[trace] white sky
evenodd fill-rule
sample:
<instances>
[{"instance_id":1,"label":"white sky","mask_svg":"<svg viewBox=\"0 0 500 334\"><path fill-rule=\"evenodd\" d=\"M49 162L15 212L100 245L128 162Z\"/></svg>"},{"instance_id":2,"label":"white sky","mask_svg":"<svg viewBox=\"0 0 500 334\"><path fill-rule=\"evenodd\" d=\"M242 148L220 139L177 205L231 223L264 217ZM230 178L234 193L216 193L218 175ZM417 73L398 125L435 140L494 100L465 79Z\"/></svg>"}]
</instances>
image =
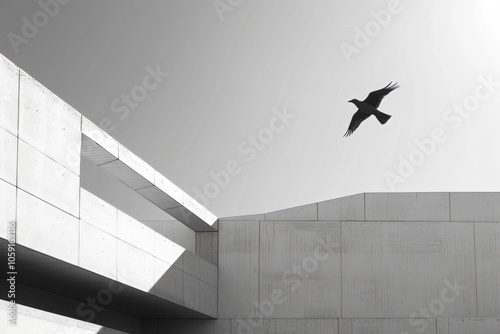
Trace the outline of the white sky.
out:
<instances>
[{"instance_id":1,"label":"white sky","mask_svg":"<svg viewBox=\"0 0 500 334\"><path fill-rule=\"evenodd\" d=\"M42 9L36 1L0 2L0 52L98 125L105 118L114 124L110 134L192 196L197 188L206 195L204 188L212 179L210 175L225 169L229 161L236 160L241 170L205 205L219 217L266 212L362 192L399 191L500 191L500 149L500 39L500 2L496 0L400 0L398 5L386 0L327 1L313 0L244 0L219 16L212 1L129 1L125 0L73 1L59 6L58 11L15 51L8 37L10 32L23 37L23 16L32 23ZM115 182L83 163L82 185L138 219L157 219L163 216ZM379 109L393 116L383 127L371 117L349 138L342 137L356 108L347 101L353 98L364 99L369 92L384 87L390 81L398 81L401 87L385 98ZM170 74L125 116L116 112L121 94L130 94L134 87L142 86L147 66ZM273 111L286 109L294 118L248 162L251 153L239 154L238 147L249 149L248 136L258 136L274 117ZM386 179L387 171L397 175L401 159L419 158L417 141L431 138L434 129L441 129L441 137L445 137L412 173L390 186ZM355 28L362 29L373 28L368 46L354 43ZM373 13L397 8L385 26L377 25ZM340 49L343 42L359 49L348 61ZM467 118L453 111L454 105L464 105L473 110ZM488 90L479 77L499 83ZM239 1L219 0L226 5Z\"/></svg>"}]
</instances>

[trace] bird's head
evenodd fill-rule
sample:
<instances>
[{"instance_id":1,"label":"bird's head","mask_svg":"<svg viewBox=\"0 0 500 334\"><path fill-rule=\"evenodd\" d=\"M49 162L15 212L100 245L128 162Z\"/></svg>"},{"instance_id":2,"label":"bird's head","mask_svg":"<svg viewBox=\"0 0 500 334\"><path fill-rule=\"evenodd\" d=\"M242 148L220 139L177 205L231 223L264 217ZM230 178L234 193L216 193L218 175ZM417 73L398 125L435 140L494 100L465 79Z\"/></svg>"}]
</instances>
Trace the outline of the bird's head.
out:
<instances>
[{"instance_id":1,"label":"bird's head","mask_svg":"<svg viewBox=\"0 0 500 334\"><path fill-rule=\"evenodd\" d=\"M352 99L348 101L348 102L356 104L356 102L360 102L356 99Z\"/></svg>"}]
</instances>

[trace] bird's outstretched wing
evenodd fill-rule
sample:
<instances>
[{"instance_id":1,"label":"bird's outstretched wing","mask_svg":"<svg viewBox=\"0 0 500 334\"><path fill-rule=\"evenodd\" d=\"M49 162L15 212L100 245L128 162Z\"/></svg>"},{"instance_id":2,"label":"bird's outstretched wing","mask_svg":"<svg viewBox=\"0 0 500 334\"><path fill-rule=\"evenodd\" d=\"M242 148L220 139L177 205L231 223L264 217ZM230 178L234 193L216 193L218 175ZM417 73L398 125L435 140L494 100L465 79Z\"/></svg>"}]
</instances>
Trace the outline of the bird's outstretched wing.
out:
<instances>
[{"instance_id":1,"label":"bird's outstretched wing","mask_svg":"<svg viewBox=\"0 0 500 334\"><path fill-rule=\"evenodd\" d=\"M393 85L391 81L387 86L381 89L371 92L368 96L364 101L376 108L378 108L379 107L382 100L385 96L395 89L399 87L396 82Z\"/></svg>"},{"instance_id":2,"label":"bird's outstretched wing","mask_svg":"<svg viewBox=\"0 0 500 334\"><path fill-rule=\"evenodd\" d=\"M370 116L370 114L368 114L359 110L353 115L353 116L349 125L348 129L344 135L344 137L350 136L358 127L362 122Z\"/></svg>"}]
</instances>

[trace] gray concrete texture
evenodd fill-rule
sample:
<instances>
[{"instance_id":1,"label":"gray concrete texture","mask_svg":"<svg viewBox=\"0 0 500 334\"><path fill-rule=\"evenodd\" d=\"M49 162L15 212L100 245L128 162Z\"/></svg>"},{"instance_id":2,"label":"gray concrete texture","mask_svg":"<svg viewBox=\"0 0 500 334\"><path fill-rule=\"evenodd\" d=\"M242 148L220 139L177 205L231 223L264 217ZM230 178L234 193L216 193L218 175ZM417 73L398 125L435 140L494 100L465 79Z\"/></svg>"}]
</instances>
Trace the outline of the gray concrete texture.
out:
<instances>
[{"instance_id":1,"label":"gray concrete texture","mask_svg":"<svg viewBox=\"0 0 500 334\"><path fill-rule=\"evenodd\" d=\"M328 333L354 334L377 333L500 333L500 193L365 193L264 214L219 219L219 321L226 330L229 323L231 333L306 333L300 325L281 331L277 324L286 321L304 321L314 319L321 321L340 321L327 329ZM215 325L205 325L185 324L180 332L191 330L195 333L212 332Z\"/></svg>"}]
</instances>

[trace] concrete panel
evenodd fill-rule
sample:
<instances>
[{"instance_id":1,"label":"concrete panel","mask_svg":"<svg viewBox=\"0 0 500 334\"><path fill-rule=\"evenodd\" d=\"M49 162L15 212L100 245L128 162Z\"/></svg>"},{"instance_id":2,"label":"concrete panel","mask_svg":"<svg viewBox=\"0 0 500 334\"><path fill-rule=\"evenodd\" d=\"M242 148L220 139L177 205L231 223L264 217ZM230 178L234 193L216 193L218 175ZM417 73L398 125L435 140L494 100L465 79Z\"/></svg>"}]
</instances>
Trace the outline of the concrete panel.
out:
<instances>
[{"instance_id":1,"label":"concrete panel","mask_svg":"<svg viewBox=\"0 0 500 334\"><path fill-rule=\"evenodd\" d=\"M500 317L500 223L475 223L476 264L478 313L478 317Z\"/></svg>"},{"instance_id":2,"label":"concrete panel","mask_svg":"<svg viewBox=\"0 0 500 334\"><path fill-rule=\"evenodd\" d=\"M199 279L188 274L184 274L183 289L184 305L190 308L194 309L199 310L200 304L200 283L201 283Z\"/></svg>"},{"instance_id":3,"label":"concrete panel","mask_svg":"<svg viewBox=\"0 0 500 334\"><path fill-rule=\"evenodd\" d=\"M367 193L365 196L365 215L367 221L450 221L449 193Z\"/></svg>"},{"instance_id":4,"label":"concrete panel","mask_svg":"<svg viewBox=\"0 0 500 334\"><path fill-rule=\"evenodd\" d=\"M196 232L196 238L195 236L196 244L196 255L200 256L203 259L216 266L218 262L218 232Z\"/></svg>"},{"instance_id":5,"label":"concrete panel","mask_svg":"<svg viewBox=\"0 0 500 334\"><path fill-rule=\"evenodd\" d=\"M42 199L71 214L77 218L79 214L79 203L80 181L79 176L66 169L50 158L35 149L21 140L19 140L18 165L18 187Z\"/></svg>"},{"instance_id":6,"label":"concrete panel","mask_svg":"<svg viewBox=\"0 0 500 334\"><path fill-rule=\"evenodd\" d=\"M448 318L442 319L438 319L440 318L436 319L436 324L437 334L449 334L449 328L448 324L449 320Z\"/></svg>"},{"instance_id":7,"label":"concrete panel","mask_svg":"<svg viewBox=\"0 0 500 334\"><path fill-rule=\"evenodd\" d=\"M80 174L81 127L81 114L74 109L27 74L21 71L20 88L19 131L19 138L23 140L76 174Z\"/></svg>"},{"instance_id":8,"label":"concrete panel","mask_svg":"<svg viewBox=\"0 0 500 334\"><path fill-rule=\"evenodd\" d=\"M37 198L19 189L17 195L17 243L45 254L57 258L75 265L78 265L79 220L72 216Z\"/></svg>"},{"instance_id":9,"label":"concrete panel","mask_svg":"<svg viewBox=\"0 0 500 334\"><path fill-rule=\"evenodd\" d=\"M18 103L19 81L19 68L2 55L0 55L0 127L6 130L17 137L18 129Z\"/></svg>"},{"instance_id":10,"label":"concrete panel","mask_svg":"<svg viewBox=\"0 0 500 334\"><path fill-rule=\"evenodd\" d=\"M212 286L217 287L217 272L218 270L216 266L200 258L200 262L199 267L200 274L199 278L203 281Z\"/></svg>"},{"instance_id":11,"label":"concrete panel","mask_svg":"<svg viewBox=\"0 0 500 334\"><path fill-rule=\"evenodd\" d=\"M152 288L155 282L154 279L154 257L151 255L121 240L117 240L117 281L118 281L144 291L149 292Z\"/></svg>"},{"instance_id":12,"label":"concrete panel","mask_svg":"<svg viewBox=\"0 0 500 334\"><path fill-rule=\"evenodd\" d=\"M255 328L255 333L264 334L298 334L306 332L306 324L305 320L289 319L266 319L262 320L262 325L258 326L257 327L257 323L251 322L251 319L245 319L247 324L245 327L243 322L239 319L231 323L233 332L236 327L236 333L246 332L242 329L249 325L251 326L246 328Z\"/></svg>"},{"instance_id":13,"label":"concrete panel","mask_svg":"<svg viewBox=\"0 0 500 334\"><path fill-rule=\"evenodd\" d=\"M183 266L182 259L182 255L185 251L185 248L175 243L158 233L154 233L154 256L172 265L175 264L178 268L182 270Z\"/></svg>"},{"instance_id":14,"label":"concrete panel","mask_svg":"<svg viewBox=\"0 0 500 334\"><path fill-rule=\"evenodd\" d=\"M387 333L402 334L418 333L425 334L436 334L436 319L420 319L425 324L417 326L412 325L408 319L341 319L341 330L340 334L389 334Z\"/></svg>"},{"instance_id":15,"label":"concrete panel","mask_svg":"<svg viewBox=\"0 0 500 334\"><path fill-rule=\"evenodd\" d=\"M378 223L374 222L360 223L347 223L341 223L342 235L342 315L346 318L383 318L416 317L422 308L433 308L436 317L462 316L476 316L476 293L473 229L472 223ZM437 306L445 306L437 310Z\"/></svg>"},{"instance_id":16,"label":"concrete panel","mask_svg":"<svg viewBox=\"0 0 500 334\"><path fill-rule=\"evenodd\" d=\"M152 255L156 254L155 253L154 241L156 232L146 226L128 215L118 210L117 231L116 236L120 239Z\"/></svg>"},{"instance_id":17,"label":"concrete panel","mask_svg":"<svg viewBox=\"0 0 500 334\"><path fill-rule=\"evenodd\" d=\"M314 221L318 219L318 207L316 203L306 205L287 209L273 212L265 214L265 220L284 220L288 221L295 220L312 220Z\"/></svg>"},{"instance_id":18,"label":"concrete panel","mask_svg":"<svg viewBox=\"0 0 500 334\"><path fill-rule=\"evenodd\" d=\"M353 332L353 319L339 319L339 334L352 334ZM400 334L404 334L402 333L397 333Z\"/></svg>"},{"instance_id":19,"label":"concrete panel","mask_svg":"<svg viewBox=\"0 0 500 334\"><path fill-rule=\"evenodd\" d=\"M361 221L365 219L365 215L364 211L365 205L365 195L363 194L354 195L330 200L318 203L318 220L323 220L338 221L342 220L347 221Z\"/></svg>"},{"instance_id":20,"label":"concrete panel","mask_svg":"<svg viewBox=\"0 0 500 334\"><path fill-rule=\"evenodd\" d=\"M140 222L152 229L166 238L181 246L190 252L195 253L195 232L180 222L176 220L141 220Z\"/></svg>"},{"instance_id":21,"label":"concrete panel","mask_svg":"<svg viewBox=\"0 0 500 334\"><path fill-rule=\"evenodd\" d=\"M247 317L255 308L252 303L258 301L259 295L258 283L259 277L259 222L253 221L221 221L219 228L219 269L218 312L219 318L226 318Z\"/></svg>"},{"instance_id":22,"label":"concrete panel","mask_svg":"<svg viewBox=\"0 0 500 334\"><path fill-rule=\"evenodd\" d=\"M188 334L221 334L236 333L235 331L231 331L231 324L230 320L222 319L213 320L181 319L169 320L171 319L160 319L158 322L158 334L163 333ZM154 334L152 333L141 333L144 334Z\"/></svg>"},{"instance_id":23,"label":"concrete panel","mask_svg":"<svg viewBox=\"0 0 500 334\"><path fill-rule=\"evenodd\" d=\"M198 310L203 313L216 318L217 316L217 288L212 285L206 283L202 281L199 281L200 290L199 293L199 306Z\"/></svg>"},{"instance_id":24,"label":"concrete panel","mask_svg":"<svg viewBox=\"0 0 500 334\"><path fill-rule=\"evenodd\" d=\"M340 222L302 222L284 221L282 222L261 222L260 243L260 304L265 301L274 305L272 314L263 314L267 317L278 318L331 318L340 317L341 305L341 268L340 245Z\"/></svg>"},{"instance_id":25,"label":"concrete panel","mask_svg":"<svg viewBox=\"0 0 500 334\"><path fill-rule=\"evenodd\" d=\"M450 193L451 211L451 221L500 221L500 192L486 192L484 193Z\"/></svg>"},{"instance_id":26,"label":"concrete panel","mask_svg":"<svg viewBox=\"0 0 500 334\"><path fill-rule=\"evenodd\" d=\"M184 272L170 264L154 257L154 277L155 285L154 283L153 293L157 296L161 298L167 299L180 304L184 304Z\"/></svg>"},{"instance_id":27,"label":"concrete panel","mask_svg":"<svg viewBox=\"0 0 500 334\"><path fill-rule=\"evenodd\" d=\"M16 186L17 172L17 137L6 130L0 127L0 179L4 180Z\"/></svg>"},{"instance_id":28,"label":"concrete panel","mask_svg":"<svg viewBox=\"0 0 500 334\"><path fill-rule=\"evenodd\" d=\"M177 261L175 265L176 266L180 269L184 271L184 272L197 278L200 278L200 265L201 259L197 256L190 252L184 252L181 257L182 259L181 261Z\"/></svg>"},{"instance_id":29,"label":"concrete panel","mask_svg":"<svg viewBox=\"0 0 500 334\"><path fill-rule=\"evenodd\" d=\"M112 235L116 236L117 230L118 210L108 203L81 187L80 194L80 218L87 223Z\"/></svg>"},{"instance_id":30,"label":"concrete panel","mask_svg":"<svg viewBox=\"0 0 500 334\"><path fill-rule=\"evenodd\" d=\"M0 238L8 239L7 237L8 233L7 228L9 224L16 221L16 187L0 179L0 201L1 205L0 216Z\"/></svg>"},{"instance_id":31,"label":"concrete panel","mask_svg":"<svg viewBox=\"0 0 500 334\"><path fill-rule=\"evenodd\" d=\"M233 319L231 322L231 333L244 333L267 334L338 334L338 325L336 319L259 319L246 318L242 319Z\"/></svg>"},{"instance_id":32,"label":"concrete panel","mask_svg":"<svg viewBox=\"0 0 500 334\"><path fill-rule=\"evenodd\" d=\"M80 225L79 254L79 266L86 269L112 279L116 280L116 268L117 246L117 238L81 220Z\"/></svg>"},{"instance_id":33,"label":"concrete panel","mask_svg":"<svg viewBox=\"0 0 500 334\"><path fill-rule=\"evenodd\" d=\"M111 160L101 162L101 163L110 161L118 158L119 143L107 133L89 120L86 117L82 116L82 133L96 145L100 146L103 149L112 157ZM92 151L86 151L85 145L82 145L82 155L86 155ZM93 146L89 146L89 150L90 148Z\"/></svg>"},{"instance_id":34,"label":"concrete panel","mask_svg":"<svg viewBox=\"0 0 500 334\"><path fill-rule=\"evenodd\" d=\"M305 319L306 327L305 333L310 334L338 334L338 319Z\"/></svg>"},{"instance_id":35,"label":"concrete panel","mask_svg":"<svg viewBox=\"0 0 500 334\"><path fill-rule=\"evenodd\" d=\"M500 333L500 318L467 318L463 319L459 318L453 318L449 319L444 319L438 322L438 334L495 334Z\"/></svg>"}]
</instances>

